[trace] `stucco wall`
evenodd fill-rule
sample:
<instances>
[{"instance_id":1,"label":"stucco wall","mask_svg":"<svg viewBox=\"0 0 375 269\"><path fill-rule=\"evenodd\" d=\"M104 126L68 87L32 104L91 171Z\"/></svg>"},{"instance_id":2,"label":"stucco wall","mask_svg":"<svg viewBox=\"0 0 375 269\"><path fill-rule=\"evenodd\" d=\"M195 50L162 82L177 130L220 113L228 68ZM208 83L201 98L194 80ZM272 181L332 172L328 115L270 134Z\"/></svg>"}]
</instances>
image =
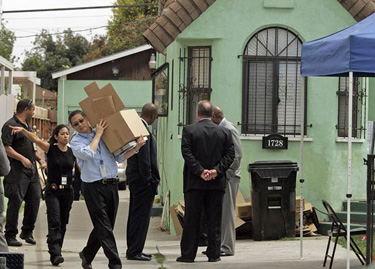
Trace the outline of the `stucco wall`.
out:
<instances>
[{"instance_id":1,"label":"stucco wall","mask_svg":"<svg viewBox=\"0 0 375 269\"><path fill-rule=\"evenodd\" d=\"M191 46L208 45L212 46L212 103L222 107L227 118L234 123L241 122L242 104L242 60L236 56L241 55L250 37L262 28L273 26L283 26L298 34L303 42L319 38L340 30L355 23L354 18L335 0L302 0L294 1L294 8L285 9L275 8L264 8L264 0L217 0L209 9L194 22L168 47L166 56L159 55L159 63L174 61L174 110L169 112L168 118L159 119L159 134L158 138L160 167L163 179L162 190L171 190L171 204L176 204L178 200L183 199L182 186L182 177L183 161L180 148L181 139L177 135L178 93L178 57L179 49ZM321 209L321 199L326 199L337 209L345 198L347 177L347 142L336 142L337 134L336 126L337 122L338 101L336 93L338 89L338 78L320 78L312 77L308 79L307 102L307 124L312 124L312 128L307 128L307 136L313 140L305 143L304 188L305 198ZM245 136L242 142L244 155L242 161L242 176L240 188L245 197L250 197L250 179L247 169L247 164L261 160L290 160L300 163L300 143L289 141L289 150L265 150L261 148L261 141L248 140ZM353 143L352 192L355 199L365 197L366 170L362 158L366 156L366 143ZM301 185L297 184L297 196Z\"/></svg>"}]
</instances>

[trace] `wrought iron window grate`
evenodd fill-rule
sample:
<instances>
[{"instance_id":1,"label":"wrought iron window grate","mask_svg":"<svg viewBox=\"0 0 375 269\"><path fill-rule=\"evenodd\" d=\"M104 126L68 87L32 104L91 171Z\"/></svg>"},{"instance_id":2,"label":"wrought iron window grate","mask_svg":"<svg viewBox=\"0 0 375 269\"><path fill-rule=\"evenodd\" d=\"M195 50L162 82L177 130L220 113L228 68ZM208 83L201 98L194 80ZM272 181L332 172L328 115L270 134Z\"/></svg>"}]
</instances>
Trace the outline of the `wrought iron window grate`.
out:
<instances>
[{"instance_id":1,"label":"wrought iron window grate","mask_svg":"<svg viewBox=\"0 0 375 269\"><path fill-rule=\"evenodd\" d=\"M299 135L301 132L300 128L301 120L301 91L306 91L306 79L300 76L301 41L295 34L286 29L276 27L264 29L255 34L249 41L245 49L243 56L243 97L242 134L268 134ZM305 123L306 121L306 98L305 100Z\"/></svg>"},{"instance_id":2,"label":"wrought iron window grate","mask_svg":"<svg viewBox=\"0 0 375 269\"><path fill-rule=\"evenodd\" d=\"M367 94L366 96L365 78L359 78L355 77L353 85L353 96L352 125L352 138L365 138L366 127L366 100ZM338 137L348 137L348 97L349 93L348 84L348 77L339 77L339 90L337 91L338 99L338 123L336 126L338 133Z\"/></svg>"},{"instance_id":3,"label":"wrought iron window grate","mask_svg":"<svg viewBox=\"0 0 375 269\"><path fill-rule=\"evenodd\" d=\"M178 133L180 134L182 127L188 124L194 123L196 119L195 111L197 103L202 100L210 100L210 96L212 91L211 84L211 64L212 60L211 51L211 47L207 46L203 47L190 47L187 49L180 49L179 56L179 92L178 115L178 124L179 128Z\"/></svg>"}]
</instances>

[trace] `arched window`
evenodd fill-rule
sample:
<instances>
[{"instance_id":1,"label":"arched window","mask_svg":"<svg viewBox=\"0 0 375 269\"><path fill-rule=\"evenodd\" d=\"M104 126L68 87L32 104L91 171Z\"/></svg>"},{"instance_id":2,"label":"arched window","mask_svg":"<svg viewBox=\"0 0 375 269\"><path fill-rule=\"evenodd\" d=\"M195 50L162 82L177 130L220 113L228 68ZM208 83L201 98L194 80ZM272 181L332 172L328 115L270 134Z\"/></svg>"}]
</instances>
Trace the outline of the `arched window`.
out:
<instances>
[{"instance_id":1,"label":"arched window","mask_svg":"<svg viewBox=\"0 0 375 269\"><path fill-rule=\"evenodd\" d=\"M301 120L301 91L306 89L306 79L300 76L301 40L293 33L286 29L277 27L264 29L255 34L249 41L244 51L243 58L243 94L242 133L247 134L269 134L298 135L302 132L300 126Z\"/></svg>"}]
</instances>

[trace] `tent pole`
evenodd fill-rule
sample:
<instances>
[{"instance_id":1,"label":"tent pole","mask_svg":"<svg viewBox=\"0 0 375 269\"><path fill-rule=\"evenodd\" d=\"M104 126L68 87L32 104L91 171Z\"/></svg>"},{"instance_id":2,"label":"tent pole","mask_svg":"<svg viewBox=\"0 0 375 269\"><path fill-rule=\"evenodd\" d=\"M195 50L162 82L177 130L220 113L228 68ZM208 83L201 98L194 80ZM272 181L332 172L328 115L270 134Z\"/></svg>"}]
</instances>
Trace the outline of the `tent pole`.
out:
<instances>
[{"instance_id":1,"label":"tent pole","mask_svg":"<svg viewBox=\"0 0 375 269\"><path fill-rule=\"evenodd\" d=\"M353 72L349 72L349 79L348 83L349 83L348 106L348 166L347 189L347 195L346 193L347 201L347 269L351 268L350 267L350 213L351 209L350 202L352 194L351 193L351 179L352 157L352 120L353 98Z\"/></svg>"},{"instance_id":2,"label":"tent pole","mask_svg":"<svg viewBox=\"0 0 375 269\"><path fill-rule=\"evenodd\" d=\"M304 201L303 192L304 174L303 176L304 168L304 135L305 121L304 123L305 115L305 89L306 88L302 87L301 94L301 130L300 151L300 168L299 172L300 178L300 259L303 259L303 213L304 209L303 207Z\"/></svg>"}]
</instances>

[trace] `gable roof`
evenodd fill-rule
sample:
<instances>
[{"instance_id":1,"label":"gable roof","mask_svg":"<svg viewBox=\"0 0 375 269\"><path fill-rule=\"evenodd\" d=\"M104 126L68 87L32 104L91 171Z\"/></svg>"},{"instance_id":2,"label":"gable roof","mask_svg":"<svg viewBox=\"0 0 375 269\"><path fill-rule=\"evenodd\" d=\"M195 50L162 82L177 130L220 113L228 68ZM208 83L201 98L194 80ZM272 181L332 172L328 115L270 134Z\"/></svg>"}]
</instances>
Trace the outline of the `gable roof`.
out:
<instances>
[{"instance_id":1,"label":"gable roof","mask_svg":"<svg viewBox=\"0 0 375 269\"><path fill-rule=\"evenodd\" d=\"M110 55L96 60L71 67L71 68L52 73L52 78L54 79L71 74L76 72L96 66L104 63L112 61L132 55L141 52L152 49L151 45L146 44L148 45L144 45L134 48Z\"/></svg>"},{"instance_id":2,"label":"gable roof","mask_svg":"<svg viewBox=\"0 0 375 269\"><path fill-rule=\"evenodd\" d=\"M375 12L375 0L337 0L353 17L356 21L360 21L367 17L373 13Z\"/></svg>"},{"instance_id":3,"label":"gable roof","mask_svg":"<svg viewBox=\"0 0 375 269\"><path fill-rule=\"evenodd\" d=\"M161 0L161 13L157 20L145 31L143 35L158 53L163 53L168 45L172 43L183 30L185 29L214 3L217 0Z\"/></svg>"},{"instance_id":4,"label":"gable roof","mask_svg":"<svg viewBox=\"0 0 375 269\"><path fill-rule=\"evenodd\" d=\"M152 24L143 34L143 35L154 48L154 49L160 53L164 52L168 45L172 43L182 31L183 31L196 19L212 5L217 0L160 0L161 9L162 11L155 23ZM356 21L360 21L372 14L375 13L375 0L337 0L352 16Z\"/></svg>"}]
</instances>

